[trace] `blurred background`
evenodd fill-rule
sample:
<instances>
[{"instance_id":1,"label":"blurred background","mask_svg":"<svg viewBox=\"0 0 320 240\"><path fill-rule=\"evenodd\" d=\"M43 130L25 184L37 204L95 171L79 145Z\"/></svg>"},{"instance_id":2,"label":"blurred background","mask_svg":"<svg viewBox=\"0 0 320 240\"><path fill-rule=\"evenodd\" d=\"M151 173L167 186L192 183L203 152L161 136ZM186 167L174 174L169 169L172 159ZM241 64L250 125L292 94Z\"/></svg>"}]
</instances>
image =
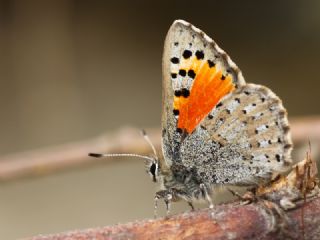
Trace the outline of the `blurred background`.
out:
<instances>
[{"instance_id":1,"label":"blurred background","mask_svg":"<svg viewBox=\"0 0 320 240\"><path fill-rule=\"evenodd\" d=\"M140 128L159 127L161 115L161 60L163 44L167 30L175 19L187 20L207 33L227 52L242 70L247 81L267 85L282 98L291 118L319 114L319 94L320 80L318 76L320 52L320 1L271 0L266 2L205 0L201 1L117 1L113 3L105 1L63 0L0 0L0 157L15 153L33 150L91 138L128 125ZM132 159L118 159L109 163L77 168L37 177L0 182L0 239L13 239L30 236L105 225L153 217L153 197L156 188L144 171L143 161ZM185 203L173 205L174 213L188 209Z\"/></svg>"}]
</instances>

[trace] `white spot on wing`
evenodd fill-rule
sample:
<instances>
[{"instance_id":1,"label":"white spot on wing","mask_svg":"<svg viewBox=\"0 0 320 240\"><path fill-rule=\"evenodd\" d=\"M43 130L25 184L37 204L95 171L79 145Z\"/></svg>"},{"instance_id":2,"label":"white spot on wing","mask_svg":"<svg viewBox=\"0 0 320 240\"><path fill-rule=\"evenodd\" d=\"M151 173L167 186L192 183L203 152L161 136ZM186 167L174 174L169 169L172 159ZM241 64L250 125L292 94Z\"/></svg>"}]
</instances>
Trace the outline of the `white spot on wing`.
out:
<instances>
[{"instance_id":1,"label":"white spot on wing","mask_svg":"<svg viewBox=\"0 0 320 240\"><path fill-rule=\"evenodd\" d=\"M266 125L262 125L256 128L256 129L259 133L262 132L266 131L268 129Z\"/></svg>"},{"instance_id":2,"label":"white spot on wing","mask_svg":"<svg viewBox=\"0 0 320 240\"><path fill-rule=\"evenodd\" d=\"M230 112L231 114L240 104L238 101L234 100L235 101L231 101L227 106L227 108Z\"/></svg>"},{"instance_id":3,"label":"white spot on wing","mask_svg":"<svg viewBox=\"0 0 320 240\"><path fill-rule=\"evenodd\" d=\"M244 110L248 113L249 113L255 109L257 107L255 105L251 104L249 105L245 107L244 106Z\"/></svg>"},{"instance_id":4,"label":"white spot on wing","mask_svg":"<svg viewBox=\"0 0 320 240\"><path fill-rule=\"evenodd\" d=\"M260 154L258 155L254 155L253 160L259 161L263 161L267 160L267 158L264 154Z\"/></svg>"},{"instance_id":5,"label":"white spot on wing","mask_svg":"<svg viewBox=\"0 0 320 240\"><path fill-rule=\"evenodd\" d=\"M262 148L268 147L269 145L269 144L268 140L261 140L263 141L259 141L259 146Z\"/></svg>"}]
</instances>

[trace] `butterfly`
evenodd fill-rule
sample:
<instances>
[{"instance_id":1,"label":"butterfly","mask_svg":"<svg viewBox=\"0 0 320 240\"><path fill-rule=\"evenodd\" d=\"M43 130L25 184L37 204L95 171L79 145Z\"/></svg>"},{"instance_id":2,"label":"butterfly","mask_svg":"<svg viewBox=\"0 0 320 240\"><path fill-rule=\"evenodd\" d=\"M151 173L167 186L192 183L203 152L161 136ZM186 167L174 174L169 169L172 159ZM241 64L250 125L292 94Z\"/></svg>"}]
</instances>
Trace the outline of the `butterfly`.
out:
<instances>
[{"instance_id":1,"label":"butterfly","mask_svg":"<svg viewBox=\"0 0 320 240\"><path fill-rule=\"evenodd\" d=\"M162 66L163 70L162 127L162 155L158 157L154 148L155 156L151 157L130 154L133 156L147 158L147 168L154 182L159 182L162 189L155 194L155 209L159 199L163 199L166 204L168 215L171 202L182 200L186 201L193 210L193 202L204 200L213 208L211 196L213 190L216 186L223 185L251 186L255 187L269 182L278 174L288 170L292 163L291 156L292 145L286 111L283 106L281 101L269 88L259 85L246 83L240 70L226 53L209 37L202 31L186 21L176 19L169 30L165 40ZM105 156L118 156L122 154L89 154L96 157Z\"/></svg>"}]
</instances>

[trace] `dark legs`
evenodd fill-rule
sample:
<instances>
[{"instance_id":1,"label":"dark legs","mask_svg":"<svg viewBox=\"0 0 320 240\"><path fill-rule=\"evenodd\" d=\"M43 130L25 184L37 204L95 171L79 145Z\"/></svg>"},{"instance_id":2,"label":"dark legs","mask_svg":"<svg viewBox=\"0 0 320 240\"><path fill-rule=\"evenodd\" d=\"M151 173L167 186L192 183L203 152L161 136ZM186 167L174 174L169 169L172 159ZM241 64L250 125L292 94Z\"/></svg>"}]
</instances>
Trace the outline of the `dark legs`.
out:
<instances>
[{"instance_id":1,"label":"dark legs","mask_svg":"<svg viewBox=\"0 0 320 240\"><path fill-rule=\"evenodd\" d=\"M170 189L158 191L155 196L154 201L155 201L154 208L154 217L157 217L158 199L163 199L166 205L166 216L168 216L170 212L171 202L173 201L177 201L181 199L186 200L192 211L195 210L195 209L192 202L193 197L189 195L185 192L174 188L170 188ZM213 206L212 200L210 196L210 189L208 189L206 185L201 183L199 186L200 187L200 191L198 191L199 197L195 197L198 198L204 198L207 202L209 206L209 208L213 208L214 204Z\"/></svg>"},{"instance_id":2,"label":"dark legs","mask_svg":"<svg viewBox=\"0 0 320 240\"><path fill-rule=\"evenodd\" d=\"M195 209L192 203L193 202L188 202L188 204L191 208L192 211L196 210Z\"/></svg>"},{"instance_id":3,"label":"dark legs","mask_svg":"<svg viewBox=\"0 0 320 240\"><path fill-rule=\"evenodd\" d=\"M171 203L173 196L173 192L169 190L162 190L157 192L155 197L154 214L155 219L157 216L158 200L163 198L166 205L166 216L168 216L170 212Z\"/></svg>"},{"instance_id":4,"label":"dark legs","mask_svg":"<svg viewBox=\"0 0 320 240\"><path fill-rule=\"evenodd\" d=\"M166 205L166 216L168 216L170 212L171 204L172 201L178 201L176 200L183 198L180 196L185 196L185 194L178 190L177 189L171 188L172 189L158 191L155 196L154 201L155 199L154 212L154 217L157 217L158 199L163 199ZM191 201L192 200L188 201L187 202L193 212L194 208L195 209Z\"/></svg>"}]
</instances>

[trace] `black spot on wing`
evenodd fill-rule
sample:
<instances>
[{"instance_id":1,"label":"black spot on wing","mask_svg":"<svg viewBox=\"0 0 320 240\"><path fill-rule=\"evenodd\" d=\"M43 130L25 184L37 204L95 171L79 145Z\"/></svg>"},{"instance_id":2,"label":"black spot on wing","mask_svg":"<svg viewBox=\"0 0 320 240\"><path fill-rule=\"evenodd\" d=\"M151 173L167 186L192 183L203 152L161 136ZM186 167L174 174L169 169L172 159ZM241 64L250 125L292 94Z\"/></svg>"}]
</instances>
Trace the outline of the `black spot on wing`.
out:
<instances>
[{"instance_id":1,"label":"black spot on wing","mask_svg":"<svg viewBox=\"0 0 320 240\"><path fill-rule=\"evenodd\" d=\"M285 144L284 147L286 149L288 149L292 147L292 144Z\"/></svg>"},{"instance_id":2,"label":"black spot on wing","mask_svg":"<svg viewBox=\"0 0 320 240\"><path fill-rule=\"evenodd\" d=\"M181 96L185 98L189 97L190 96L190 92L187 88L183 88L180 90L176 90L174 91L174 95L177 97L181 97Z\"/></svg>"},{"instance_id":3,"label":"black spot on wing","mask_svg":"<svg viewBox=\"0 0 320 240\"><path fill-rule=\"evenodd\" d=\"M177 116L179 115L179 110L178 109L174 109L173 112L174 115Z\"/></svg>"},{"instance_id":4,"label":"black spot on wing","mask_svg":"<svg viewBox=\"0 0 320 240\"><path fill-rule=\"evenodd\" d=\"M186 70L182 69L179 70L179 75L185 77L186 75Z\"/></svg>"},{"instance_id":5,"label":"black spot on wing","mask_svg":"<svg viewBox=\"0 0 320 240\"><path fill-rule=\"evenodd\" d=\"M180 62L179 59L180 58L174 57L173 58L172 56L171 61L173 64L178 64Z\"/></svg>"},{"instance_id":6,"label":"black spot on wing","mask_svg":"<svg viewBox=\"0 0 320 240\"><path fill-rule=\"evenodd\" d=\"M205 126L201 125L200 124L200 128L204 130L207 130Z\"/></svg>"},{"instance_id":7,"label":"black spot on wing","mask_svg":"<svg viewBox=\"0 0 320 240\"><path fill-rule=\"evenodd\" d=\"M190 50L185 50L182 55L185 59L187 59L191 57L192 53Z\"/></svg>"},{"instance_id":8,"label":"black spot on wing","mask_svg":"<svg viewBox=\"0 0 320 240\"><path fill-rule=\"evenodd\" d=\"M224 103L220 102L216 105L216 108L218 108L222 106L224 105L222 104Z\"/></svg>"},{"instance_id":9,"label":"black spot on wing","mask_svg":"<svg viewBox=\"0 0 320 240\"><path fill-rule=\"evenodd\" d=\"M175 73L171 73L171 76L174 80L177 76L177 74Z\"/></svg>"},{"instance_id":10,"label":"black spot on wing","mask_svg":"<svg viewBox=\"0 0 320 240\"><path fill-rule=\"evenodd\" d=\"M202 51L198 51L200 50L196 51L196 53L195 54L198 60L204 59L204 52Z\"/></svg>"},{"instance_id":11,"label":"black spot on wing","mask_svg":"<svg viewBox=\"0 0 320 240\"><path fill-rule=\"evenodd\" d=\"M195 78L196 74L194 71L194 69L193 71L192 69L188 71L188 76L193 79Z\"/></svg>"},{"instance_id":12,"label":"black spot on wing","mask_svg":"<svg viewBox=\"0 0 320 240\"><path fill-rule=\"evenodd\" d=\"M176 97L180 97L181 95L181 90L175 90L174 94Z\"/></svg>"},{"instance_id":13,"label":"black spot on wing","mask_svg":"<svg viewBox=\"0 0 320 240\"><path fill-rule=\"evenodd\" d=\"M213 61L209 60L207 61L210 68L215 66L215 63Z\"/></svg>"},{"instance_id":14,"label":"black spot on wing","mask_svg":"<svg viewBox=\"0 0 320 240\"><path fill-rule=\"evenodd\" d=\"M181 91L181 95L186 98L190 96L190 91L187 89L186 88L182 88Z\"/></svg>"}]
</instances>

